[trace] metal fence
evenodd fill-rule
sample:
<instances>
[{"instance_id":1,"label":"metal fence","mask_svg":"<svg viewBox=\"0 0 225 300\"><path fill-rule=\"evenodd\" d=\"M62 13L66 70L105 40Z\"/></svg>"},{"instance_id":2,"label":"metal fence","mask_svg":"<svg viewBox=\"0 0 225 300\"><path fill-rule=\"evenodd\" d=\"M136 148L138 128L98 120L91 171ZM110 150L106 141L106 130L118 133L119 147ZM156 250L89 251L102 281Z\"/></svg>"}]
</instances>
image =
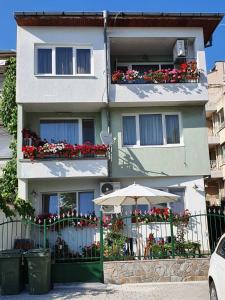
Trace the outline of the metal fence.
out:
<instances>
[{"instance_id":1,"label":"metal fence","mask_svg":"<svg viewBox=\"0 0 225 300\"><path fill-rule=\"evenodd\" d=\"M165 210L157 210L159 211L143 212L137 211L114 215L101 215L97 218L95 215L87 216L69 214L61 216L53 216L49 218L37 219L6 220L0 224L0 249L23 249L24 251L34 248L51 248L52 259L57 262L81 262L111 260L152 259L165 258L188 257L203 257L211 254L215 247L218 239L225 231L225 214L221 210L220 212L211 210L204 214L200 214L191 215L187 212L181 215L176 214L171 211Z\"/></svg>"}]
</instances>

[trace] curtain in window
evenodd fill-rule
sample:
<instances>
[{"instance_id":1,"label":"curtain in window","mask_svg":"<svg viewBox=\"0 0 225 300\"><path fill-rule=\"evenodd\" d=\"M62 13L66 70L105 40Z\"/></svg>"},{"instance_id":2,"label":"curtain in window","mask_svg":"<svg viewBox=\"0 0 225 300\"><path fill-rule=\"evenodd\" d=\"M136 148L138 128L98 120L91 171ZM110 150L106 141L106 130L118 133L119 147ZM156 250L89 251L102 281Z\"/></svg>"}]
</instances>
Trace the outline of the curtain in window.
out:
<instances>
[{"instance_id":1,"label":"curtain in window","mask_svg":"<svg viewBox=\"0 0 225 300\"><path fill-rule=\"evenodd\" d=\"M42 212L45 214L58 214L58 198L57 194L43 194L42 197Z\"/></svg>"},{"instance_id":2,"label":"curtain in window","mask_svg":"<svg viewBox=\"0 0 225 300\"><path fill-rule=\"evenodd\" d=\"M95 142L95 138L94 134L95 136L94 127L94 120L92 119L83 119L82 122L82 129L83 139L83 143L91 142L93 145Z\"/></svg>"},{"instance_id":3,"label":"curtain in window","mask_svg":"<svg viewBox=\"0 0 225 300\"><path fill-rule=\"evenodd\" d=\"M169 203L171 210L176 213L183 213L185 205L184 207L184 198L185 190L181 188L179 189L173 188L169 188L168 191L169 193L173 193L174 194L180 196L178 200L174 202Z\"/></svg>"},{"instance_id":4,"label":"curtain in window","mask_svg":"<svg viewBox=\"0 0 225 300\"><path fill-rule=\"evenodd\" d=\"M73 70L72 53L72 48L67 48L60 47L56 48L56 74L73 74Z\"/></svg>"},{"instance_id":5,"label":"curtain in window","mask_svg":"<svg viewBox=\"0 0 225 300\"><path fill-rule=\"evenodd\" d=\"M179 122L179 120L178 115L167 115L165 116L166 122L166 128L167 144L179 144L180 142Z\"/></svg>"},{"instance_id":6,"label":"curtain in window","mask_svg":"<svg viewBox=\"0 0 225 300\"><path fill-rule=\"evenodd\" d=\"M123 145L135 145L136 143L136 117L134 116L124 116L123 119Z\"/></svg>"},{"instance_id":7,"label":"curtain in window","mask_svg":"<svg viewBox=\"0 0 225 300\"><path fill-rule=\"evenodd\" d=\"M52 72L52 49L37 49L37 56L38 54L37 61L37 73L40 74L51 74Z\"/></svg>"},{"instance_id":8,"label":"curtain in window","mask_svg":"<svg viewBox=\"0 0 225 300\"><path fill-rule=\"evenodd\" d=\"M79 120L42 120L40 123L40 136L42 140L46 139L49 143L54 143L63 142L71 144L78 144L79 142L78 121Z\"/></svg>"},{"instance_id":9,"label":"curtain in window","mask_svg":"<svg viewBox=\"0 0 225 300\"><path fill-rule=\"evenodd\" d=\"M144 114L146 115L141 115L139 116L140 128L140 144L143 145L161 145L163 144L163 140L162 121L162 115L158 114L150 114L152 115Z\"/></svg>"},{"instance_id":10,"label":"curtain in window","mask_svg":"<svg viewBox=\"0 0 225 300\"><path fill-rule=\"evenodd\" d=\"M79 195L79 213L85 214L89 214L93 213L94 209L94 204L92 200L94 199L94 193L92 192L80 192Z\"/></svg>"},{"instance_id":11,"label":"curtain in window","mask_svg":"<svg viewBox=\"0 0 225 300\"><path fill-rule=\"evenodd\" d=\"M77 49L76 52L77 71L78 74L90 74L91 72L90 49Z\"/></svg>"}]
</instances>

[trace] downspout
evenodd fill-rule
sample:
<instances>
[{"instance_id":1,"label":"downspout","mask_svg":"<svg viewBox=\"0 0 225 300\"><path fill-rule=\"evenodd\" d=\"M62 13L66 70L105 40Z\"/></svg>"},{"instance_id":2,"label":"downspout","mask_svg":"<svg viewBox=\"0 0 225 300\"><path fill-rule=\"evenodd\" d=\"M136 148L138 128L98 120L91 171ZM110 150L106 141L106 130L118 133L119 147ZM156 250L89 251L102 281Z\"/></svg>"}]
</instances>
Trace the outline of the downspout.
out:
<instances>
[{"instance_id":1,"label":"downspout","mask_svg":"<svg viewBox=\"0 0 225 300\"><path fill-rule=\"evenodd\" d=\"M111 122L109 106L109 70L108 66L109 62L108 53L108 45L107 26L107 21L108 13L105 9L103 12L104 30L104 40L105 58L105 64L106 68L105 72L106 88L106 98L107 104L106 108L107 120L107 125L108 133L111 133ZM112 175L112 146L111 144L110 149L108 163L108 181L111 181Z\"/></svg>"}]
</instances>

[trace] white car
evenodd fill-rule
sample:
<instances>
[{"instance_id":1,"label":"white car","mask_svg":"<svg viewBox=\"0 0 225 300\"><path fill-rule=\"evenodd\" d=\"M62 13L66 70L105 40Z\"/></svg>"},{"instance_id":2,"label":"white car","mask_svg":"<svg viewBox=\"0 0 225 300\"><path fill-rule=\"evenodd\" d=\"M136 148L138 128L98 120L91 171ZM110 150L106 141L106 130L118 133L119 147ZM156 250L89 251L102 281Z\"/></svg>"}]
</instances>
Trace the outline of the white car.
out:
<instances>
[{"instance_id":1,"label":"white car","mask_svg":"<svg viewBox=\"0 0 225 300\"><path fill-rule=\"evenodd\" d=\"M211 300L225 300L225 233L220 239L215 250L212 255L210 260L210 264L208 276L209 285L210 299Z\"/></svg>"}]
</instances>

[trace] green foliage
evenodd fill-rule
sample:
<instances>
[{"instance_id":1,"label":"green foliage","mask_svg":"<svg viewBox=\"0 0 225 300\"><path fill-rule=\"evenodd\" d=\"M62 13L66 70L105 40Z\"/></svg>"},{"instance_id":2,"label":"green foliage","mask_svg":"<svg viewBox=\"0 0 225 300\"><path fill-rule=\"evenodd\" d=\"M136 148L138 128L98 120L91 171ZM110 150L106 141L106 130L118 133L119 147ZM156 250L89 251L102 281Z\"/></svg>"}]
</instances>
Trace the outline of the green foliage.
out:
<instances>
[{"instance_id":1,"label":"green foliage","mask_svg":"<svg viewBox=\"0 0 225 300\"><path fill-rule=\"evenodd\" d=\"M17 115L16 94L16 59L14 58L9 58L7 61L5 74L5 78L3 86L2 101L0 111L2 121L4 126L14 137L16 140L17 128Z\"/></svg>"},{"instance_id":2,"label":"green foliage","mask_svg":"<svg viewBox=\"0 0 225 300\"><path fill-rule=\"evenodd\" d=\"M4 80L0 111L0 117L2 121L4 126L13 137L10 147L12 151L12 158L6 164L3 170L3 176L0 180L0 210L1 208L7 217L14 216L16 211L21 216L33 215L34 211L30 203L17 197L18 184L17 179L17 140L16 142L17 134L17 115L16 92L16 58L9 58L6 65L5 80Z\"/></svg>"}]
</instances>

